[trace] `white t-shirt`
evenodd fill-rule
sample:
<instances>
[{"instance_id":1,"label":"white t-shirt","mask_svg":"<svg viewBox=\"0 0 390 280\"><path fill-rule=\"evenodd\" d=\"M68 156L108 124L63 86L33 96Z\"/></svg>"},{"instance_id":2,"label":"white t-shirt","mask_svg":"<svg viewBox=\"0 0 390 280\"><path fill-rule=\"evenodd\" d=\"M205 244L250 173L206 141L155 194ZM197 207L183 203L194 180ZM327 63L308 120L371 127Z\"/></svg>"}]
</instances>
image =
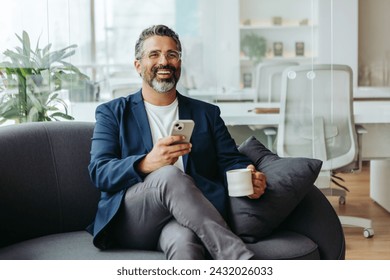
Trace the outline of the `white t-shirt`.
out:
<instances>
[{"instance_id":1,"label":"white t-shirt","mask_svg":"<svg viewBox=\"0 0 390 280\"><path fill-rule=\"evenodd\" d=\"M178 119L179 116L178 111L178 102L177 97L174 102L166 106L157 106L152 104L145 101L144 102L150 126L152 136L153 144L155 144L158 139L168 136L173 121ZM181 156L174 165L184 171L184 169L182 157Z\"/></svg>"}]
</instances>

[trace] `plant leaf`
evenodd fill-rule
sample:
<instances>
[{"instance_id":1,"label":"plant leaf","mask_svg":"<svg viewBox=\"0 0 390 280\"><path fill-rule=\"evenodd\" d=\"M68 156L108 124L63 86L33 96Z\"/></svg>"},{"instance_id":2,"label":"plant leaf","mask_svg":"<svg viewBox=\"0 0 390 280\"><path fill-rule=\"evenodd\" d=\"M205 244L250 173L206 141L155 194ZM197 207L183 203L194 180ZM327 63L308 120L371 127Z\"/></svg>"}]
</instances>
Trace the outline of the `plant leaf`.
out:
<instances>
[{"instance_id":1,"label":"plant leaf","mask_svg":"<svg viewBox=\"0 0 390 280\"><path fill-rule=\"evenodd\" d=\"M27 94L34 108L35 106L39 112L42 112L43 111L43 107L41 103L34 95L35 94L33 94L28 91L27 90Z\"/></svg>"},{"instance_id":2,"label":"plant leaf","mask_svg":"<svg viewBox=\"0 0 390 280\"><path fill-rule=\"evenodd\" d=\"M36 107L32 107L29 112L27 116L27 121L30 122L35 122L39 120L39 113L37 108Z\"/></svg>"},{"instance_id":3,"label":"plant leaf","mask_svg":"<svg viewBox=\"0 0 390 280\"><path fill-rule=\"evenodd\" d=\"M56 117L60 117L67 120L74 120L74 117L71 116L67 114L65 114L61 112L57 112L52 114L49 116L54 118Z\"/></svg>"},{"instance_id":4,"label":"plant leaf","mask_svg":"<svg viewBox=\"0 0 390 280\"><path fill-rule=\"evenodd\" d=\"M0 95L0 123L2 123L7 119L16 119L22 121L51 121L60 118L71 120L75 119L68 114L68 106L66 102L59 97L58 93L55 93L53 89L58 90L70 83L62 81L68 79L73 84L80 87L85 85L79 81L85 80L89 80L88 76L80 72L78 68L64 60L75 54L78 45L74 44L56 51L51 51L52 44L50 43L43 48L39 48L40 36L38 39L35 50L31 50L31 43L30 38L27 32L23 31L21 36L15 34L21 44L13 50L7 50L3 53L9 61L0 62L0 71L3 81L1 88L12 93L5 97ZM42 77L32 76L37 74ZM49 111L51 115L47 115Z\"/></svg>"},{"instance_id":5,"label":"plant leaf","mask_svg":"<svg viewBox=\"0 0 390 280\"><path fill-rule=\"evenodd\" d=\"M72 50L68 52L63 54L62 58L60 59L62 60L74 55L76 52L75 50Z\"/></svg>"},{"instance_id":6,"label":"plant leaf","mask_svg":"<svg viewBox=\"0 0 390 280\"><path fill-rule=\"evenodd\" d=\"M28 33L25 31L23 31L23 47L24 55L29 58L30 58L31 49L30 40Z\"/></svg>"},{"instance_id":7,"label":"plant leaf","mask_svg":"<svg viewBox=\"0 0 390 280\"><path fill-rule=\"evenodd\" d=\"M19 35L15 33L16 36L23 46L23 40Z\"/></svg>"},{"instance_id":8,"label":"plant leaf","mask_svg":"<svg viewBox=\"0 0 390 280\"><path fill-rule=\"evenodd\" d=\"M19 67L29 68L31 67L31 63L30 62L29 57L26 56L15 52L10 50L6 50L3 54L11 59L13 64L15 68L21 68Z\"/></svg>"},{"instance_id":9,"label":"plant leaf","mask_svg":"<svg viewBox=\"0 0 390 280\"><path fill-rule=\"evenodd\" d=\"M49 44L42 49L42 54L43 56L47 54L49 51L52 45L50 42Z\"/></svg>"}]
</instances>

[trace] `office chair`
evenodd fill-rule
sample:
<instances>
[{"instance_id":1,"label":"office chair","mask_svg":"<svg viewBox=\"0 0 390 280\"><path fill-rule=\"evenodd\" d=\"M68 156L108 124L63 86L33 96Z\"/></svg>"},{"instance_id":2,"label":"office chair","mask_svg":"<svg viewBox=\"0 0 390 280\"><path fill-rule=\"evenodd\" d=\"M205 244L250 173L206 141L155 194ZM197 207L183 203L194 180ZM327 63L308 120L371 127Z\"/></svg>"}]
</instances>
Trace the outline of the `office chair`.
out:
<instances>
[{"instance_id":1,"label":"office chair","mask_svg":"<svg viewBox=\"0 0 390 280\"><path fill-rule=\"evenodd\" d=\"M281 94L281 79L282 73L284 69L290 66L298 65L298 62L285 61L287 62L266 62L258 64L255 70L255 85L257 96L257 102L261 102L270 103L275 102L279 103ZM268 148L272 151L274 150L273 143L277 133L277 127L268 127L250 126L251 130L262 129L264 133L267 137L267 144Z\"/></svg>"},{"instance_id":2,"label":"office chair","mask_svg":"<svg viewBox=\"0 0 390 280\"><path fill-rule=\"evenodd\" d=\"M282 81L282 91L280 113L280 123L278 127L277 148L278 155L284 157L293 156L315 158L323 161L323 165L319 176L315 184L325 195L339 196L339 203L344 204L347 188L337 182L337 172L357 172L361 170L361 134L365 129L355 127L353 115L352 84L352 71L350 67L345 65L322 65L305 65L289 67L283 72ZM343 225L360 227L364 228L363 234L366 238L374 235L371 220L356 217L340 216L340 220ZM333 188L331 181L342 188Z\"/></svg>"},{"instance_id":3,"label":"office chair","mask_svg":"<svg viewBox=\"0 0 390 280\"><path fill-rule=\"evenodd\" d=\"M257 95L257 102L269 102L267 103L276 102L280 102L281 90L281 78L283 70L288 67L298 65L298 62L267 62L258 64L255 71L255 84Z\"/></svg>"}]
</instances>

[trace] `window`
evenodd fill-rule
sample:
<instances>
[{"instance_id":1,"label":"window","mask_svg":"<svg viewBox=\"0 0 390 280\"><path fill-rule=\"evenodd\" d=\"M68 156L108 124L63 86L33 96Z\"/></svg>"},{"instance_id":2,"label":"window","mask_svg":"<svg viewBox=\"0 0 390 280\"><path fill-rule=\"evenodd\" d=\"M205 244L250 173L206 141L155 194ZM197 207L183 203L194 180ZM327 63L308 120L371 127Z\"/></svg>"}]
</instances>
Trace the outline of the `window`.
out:
<instances>
[{"instance_id":1,"label":"window","mask_svg":"<svg viewBox=\"0 0 390 280\"><path fill-rule=\"evenodd\" d=\"M0 19L1 28L0 37L1 53L7 48L13 48L18 42L15 33L20 34L25 30L29 33L33 45L39 40L42 46L52 42L54 50L73 44L78 44L76 54L70 58L71 62L76 65L96 83L100 86L103 99L111 98L112 91L127 91L139 87L141 81L133 67L134 53L134 44L141 30L153 24L164 24L169 26L179 33L183 44L183 69L179 90L185 94L188 88L211 87L221 85L239 87L238 42L238 35L236 31L238 23L238 0L231 0L227 6L226 1L218 0L194 0L190 1L170 0L163 1L157 0L131 0L127 1L113 0L38 0L34 1L24 0L6 1L2 10L7 12ZM219 10L223 4L224 12ZM0 56L1 61L5 58Z\"/></svg>"}]
</instances>

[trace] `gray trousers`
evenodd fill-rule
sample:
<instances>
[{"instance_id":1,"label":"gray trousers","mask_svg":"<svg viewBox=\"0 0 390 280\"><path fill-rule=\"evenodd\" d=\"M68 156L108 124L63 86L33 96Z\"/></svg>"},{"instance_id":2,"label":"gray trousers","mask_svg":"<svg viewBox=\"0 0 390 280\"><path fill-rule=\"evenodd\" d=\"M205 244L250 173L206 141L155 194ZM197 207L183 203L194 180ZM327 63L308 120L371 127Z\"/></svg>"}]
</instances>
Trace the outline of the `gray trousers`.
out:
<instances>
[{"instance_id":1,"label":"gray trousers","mask_svg":"<svg viewBox=\"0 0 390 280\"><path fill-rule=\"evenodd\" d=\"M247 249L242 240L231 231L220 214L195 185L193 179L174 166L165 166L148 175L142 183L138 183L127 190L125 197L113 227L113 234L120 246L136 249L151 250L161 249L165 254L167 259L205 259L207 250L213 259L250 259L254 254Z\"/></svg>"}]
</instances>

